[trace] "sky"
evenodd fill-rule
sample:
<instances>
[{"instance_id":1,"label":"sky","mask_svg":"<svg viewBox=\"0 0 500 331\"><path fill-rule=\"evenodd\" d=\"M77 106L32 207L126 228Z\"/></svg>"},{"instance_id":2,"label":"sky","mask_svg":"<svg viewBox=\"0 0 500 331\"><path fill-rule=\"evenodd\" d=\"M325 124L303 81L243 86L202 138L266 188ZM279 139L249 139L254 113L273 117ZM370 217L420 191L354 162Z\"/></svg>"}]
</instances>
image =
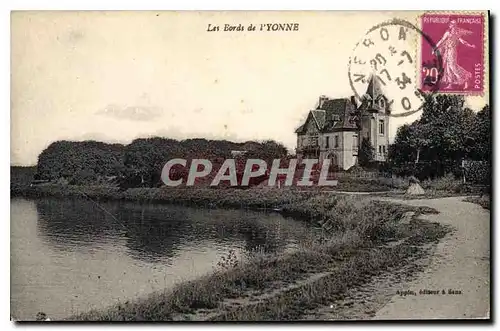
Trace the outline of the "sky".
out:
<instances>
[{"instance_id":1,"label":"sky","mask_svg":"<svg viewBox=\"0 0 500 331\"><path fill-rule=\"evenodd\" d=\"M419 12L136 12L12 12L11 17L11 165L36 165L38 154L51 143L58 140L92 140L127 143L138 137L159 136L180 139L198 137L239 141L273 139L293 150L296 142L295 130L317 104L320 95L342 98L354 95L349 83L349 59L356 51L356 45L371 27L395 17L417 24ZM299 23L298 31L260 31L260 25L269 23ZM466 98L467 105L477 111L486 104L489 96L487 91L483 95ZM418 118L418 113L409 117L391 119L390 133L393 138L397 128ZM225 24L257 27L256 31L222 31ZM221 27L219 31L207 32L208 25ZM418 53L416 43L409 42L409 47Z\"/></svg>"}]
</instances>

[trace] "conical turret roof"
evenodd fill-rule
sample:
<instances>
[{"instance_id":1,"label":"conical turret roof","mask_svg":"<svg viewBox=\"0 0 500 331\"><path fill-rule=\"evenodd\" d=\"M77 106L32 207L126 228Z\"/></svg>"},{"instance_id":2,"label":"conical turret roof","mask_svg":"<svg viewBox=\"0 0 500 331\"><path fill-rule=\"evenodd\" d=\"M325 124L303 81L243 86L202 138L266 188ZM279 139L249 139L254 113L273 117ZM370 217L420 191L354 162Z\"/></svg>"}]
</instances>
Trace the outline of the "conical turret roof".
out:
<instances>
[{"instance_id":1,"label":"conical turret roof","mask_svg":"<svg viewBox=\"0 0 500 331\"><path fill-rule=\"evenodd\" d=\"M380 81L376 77L376 76L372 74L369 79L369 83L367 89L366 94L370 96L372 100L375 100L379 95L383 95L383 93Z\"/></svg>"}]
</instances>

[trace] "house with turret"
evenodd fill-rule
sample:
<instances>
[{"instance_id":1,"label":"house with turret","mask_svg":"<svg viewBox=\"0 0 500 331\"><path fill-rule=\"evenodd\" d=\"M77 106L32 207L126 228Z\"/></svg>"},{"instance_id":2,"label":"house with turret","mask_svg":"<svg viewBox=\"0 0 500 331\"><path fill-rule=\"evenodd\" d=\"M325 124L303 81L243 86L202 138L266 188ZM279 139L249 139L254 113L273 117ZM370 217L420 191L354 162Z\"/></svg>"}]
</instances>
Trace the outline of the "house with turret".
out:
<instances>
[{"instance_id":1,"label":"house with turret","mask_svg":"<svg viewBox=\"0 0 500 331\"><path fill-rule=\"evenodd\" d=\"M373 75L370 80L365 94L359 100L353 96L349 98L329 98L325 96L320 96L316 108L310 111L304 123L296 129L297 139L296 155L300 158L312 158L321 160L330 159L332 164L336 165L339 169L346 170L357 164L358 160L358 151L364 137L368 139L374 148L374 161L386 161L389 142L389 123L391 106L387 98L384 94L378 80Z\"/></svg>"}]
</instances>

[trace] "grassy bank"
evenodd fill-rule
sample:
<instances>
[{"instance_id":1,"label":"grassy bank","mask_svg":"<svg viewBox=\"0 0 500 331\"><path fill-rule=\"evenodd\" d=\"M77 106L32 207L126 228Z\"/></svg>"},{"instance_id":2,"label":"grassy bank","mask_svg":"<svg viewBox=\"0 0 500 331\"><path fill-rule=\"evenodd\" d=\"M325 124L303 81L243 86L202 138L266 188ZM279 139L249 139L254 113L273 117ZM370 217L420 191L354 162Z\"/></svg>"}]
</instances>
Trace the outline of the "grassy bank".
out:
<instances>
[{"instance_id":1,"label":"grassy bank","mask_svg":"<svg viewBox=\"0 0 500 331\"><path fill-rule=\"evenodd\" d=\"M425 253L423 244L437 240L446 233L446 229L437 224L427 223L422 221L400 222L406 211L413 210L419 213L433 211L372 201L353 197L298 194L280 191L269 191L267 195L261 189L259 193L249 190L223 195L217 205L230 205L243 200L254 205L281 205L284 211L321 224L327 230L324 236L302 243L296 252L283 256L256 255L246 263L234 261L211 274L196 280L183 283L168 291L160 292L133 302L126 302L102 311L92 311L71 317L70 320L135 321L184 320L188 319L223 320L248 320L299 319L307 310L334 300L348 288L369 281L372 276L407 263ZM208 196L194 193L191 198L201 202L206 201ZM165 193L157 193L163 198Z\"/></svg>"},{"instance_id":2,"label":"grassy bank","mask_svg":"<svg viewBox=\"0 0 500 331\"><path fill-rule=\"evenodd\" d=\"M426 253L425 244L430 243L444 236L447 230L438 224L421 221L401 222L406 212L427 213L434 210L379 202L356 196L346 196L313 190L281 189L262 187L244 190L238 189L199 189L139 188L120 191L117 187L56 185L51 184L11 190L12 195L35 197L51 196L64 198L79 197L96 200L118 200L177 204L213 208L279 209L283 213L324 228L323 234L300 243L300 248L293 253L283 256L256 255L244 263L229 258L214 273L193 281L183 283L170 290L156 293L150 296L119 304L102 311L92 311L73 316L69 320L125 321L194 320L288 320L301 319L307 311L341 298L347 289L365 284L374 276L408 264Z\"/></svg>"},{"instance_id":3,"label":"grassy bank","mask_svg":"<svg viewBox=\"0 0 500 331\"><path fill-rule=\"evenodd\" d=\"M351 214L358 211L357 205L360 199L349 196L341 196L319 190L301 190L291 187L282 189L266 187L253 188L245 190L229 188L225 189L193 188L134 188L122 191L115 187L107 186L91 186L51 185L40 185L17 191L11 190L12 196L69 198L73 197L89 199L100 201L114 200L133 201L141 203L163 203L210 208L231 208L266 209L277 209L286 215L309 220L313 220L321 223L325 220L332 217L330 210L334 209L344 214ZM336 215L335 217L344 217L344 215ZM332 224L339 224L337 221Z\"/></svg>"},{"instance_id":4,"label":"grassy bank","mask_svg":"<svg viewBox=\"0 0 500 331\"><path fill-rule=\"evenodd\" d=\"M464 200L464 201L473 203L477 204L486 209L490 210L491 198L489 195L483 195L479 197L469 197Z\"/></svg>"},{"instance_id":5,"label":"grassy bank","mask_svg":"<svg viewBox=\"0 0 500 331\"><path fill-rule=\"evenodd\" d=\"M276 204L286 204L295 202L296 196L300 193L299 199L308 198L314 195L326 193L330 195L332 191L353 192L376 192L391 196L403 196L409 184L408 178L390 178L384 177L360 178L355 174L344 173L339 179L336 187L285 187L280 189L264 186L253 187L248 189L199 187L159 188L133 188L122 190L115 186L109 185L71 185L52 183L48 184L30 185L29 175L32 168L21 168L14 171L11 180L11 196L40 197L50 196L57 197L83 197L98 200L127 200L157 202L176 203L210 206L261 208L271 208ZM434 198L461 195L476 195L484 192L484 187L462 183L460 179L448 175L437 179L422 181L421 185L425 192L424 198ZM293 196L288 195L292 192Z\"/></svg>"}]
</instances>

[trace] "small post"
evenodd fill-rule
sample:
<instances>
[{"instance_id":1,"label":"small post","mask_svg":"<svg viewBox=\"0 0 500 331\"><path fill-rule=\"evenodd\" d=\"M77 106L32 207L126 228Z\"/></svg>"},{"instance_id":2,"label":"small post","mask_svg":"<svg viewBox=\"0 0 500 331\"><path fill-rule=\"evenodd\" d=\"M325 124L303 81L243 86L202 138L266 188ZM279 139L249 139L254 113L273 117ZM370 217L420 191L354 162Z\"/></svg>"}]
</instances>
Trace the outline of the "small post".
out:
<instances>
[{"instance_id":1,"label":"small post","mask_svg":"<svg viewBox=\"0 0 500 331\"><path fill-rule=\"evenodd\" d=\"M462 168L463 180L463 184L466 184L465 166L465 161L466 160L462 159Z\"/></svg>"}]
</instances>

